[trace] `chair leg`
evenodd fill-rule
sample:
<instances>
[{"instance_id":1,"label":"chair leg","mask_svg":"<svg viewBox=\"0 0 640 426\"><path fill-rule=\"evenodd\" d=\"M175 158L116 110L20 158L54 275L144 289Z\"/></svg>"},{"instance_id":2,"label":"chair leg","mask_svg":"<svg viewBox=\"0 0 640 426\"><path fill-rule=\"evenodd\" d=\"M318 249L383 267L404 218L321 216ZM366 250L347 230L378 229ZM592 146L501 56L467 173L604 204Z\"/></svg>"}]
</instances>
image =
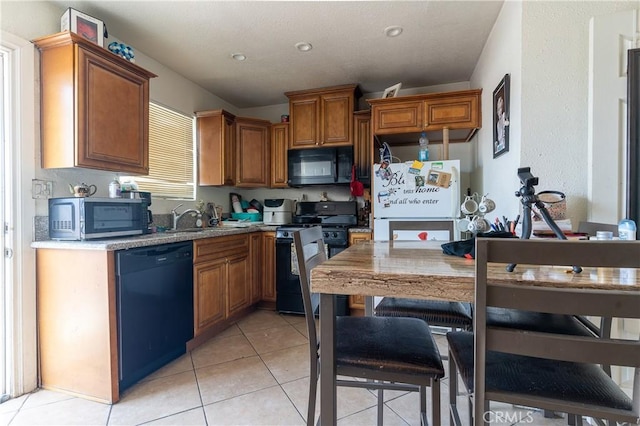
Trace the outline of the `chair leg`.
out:
<instances>
[{"instance_id":1,"label":"chair leg","mask_svg":"<svg viewBox=\"0 0 640 426\"><path fill-rule=\"evenodd\" d=\"M307 421L307 426L313 426L315 418L315 407L317 390L318 376L318 361L314 358L310 364L310 374L309 381L310 379L309 396L308 406Z\"/></svg>"},{"instance_id":2,"label":"chair leg","mask_svg":"<svg viewBox=\"0 0 640 426\"><path fill-rule=\"evenodd\" d=\"M456 426L460 424L458 411L457 406L457 396L458 392L457 379L457 371L455 363L449 351L449 406L450 424Z\"/></svg>"},{"instance_id":3,"label":"chair leg","mask_svg":"<svg viewBox=\"0 0 640 426\"><path fill-rule=\"evenodd\" d=\"M432 422L433 426L441 426L440 390L440 381L432 379L431 381L432 399Z\"/></svg>"},{"instance_id":4,"label":"chair leg","mask_svg":"<svg viewBox=\"0 0 640 426\"><path fill-rule=\"evenodd\" d=\"M379 426L383 426L383 420L384 398L384 393L383 389L378 389L378 394L377 415L377 425Z\"/></svg>"}]
</instances>

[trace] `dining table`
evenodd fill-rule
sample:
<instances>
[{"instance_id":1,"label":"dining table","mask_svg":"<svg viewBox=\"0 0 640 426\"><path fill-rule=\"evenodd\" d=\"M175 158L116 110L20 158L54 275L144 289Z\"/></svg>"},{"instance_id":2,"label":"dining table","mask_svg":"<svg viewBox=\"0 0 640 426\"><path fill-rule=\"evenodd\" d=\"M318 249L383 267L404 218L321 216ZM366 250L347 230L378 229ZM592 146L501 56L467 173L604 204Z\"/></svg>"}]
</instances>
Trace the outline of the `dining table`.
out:
<instances>
[{"instance_id":1,"label":"dining table","mask_svg":"<svg viewBox=\"0 0 640 426\"><path fill-rule=\"evenodd\" d=\"M320 367L320 424L325 425L335 424L337 411L335 349L336 300L335 295L359 295L367 297L389 297L468 302L474 302L475 284L475 259L444 254L442 248L443 241L364 241L347 248L311 270L311 292L320 294L320 339L322 343ZM574 273L571 267L516 265L514 272L508 272L505 264L489 264L487 277L493 282L517 285L517 283L550 287L574 287L578 289L599 289L640 292L640 275L633 269L629 271L607 268L583 268L582 273Z\"/></svg>"}]
</instances>

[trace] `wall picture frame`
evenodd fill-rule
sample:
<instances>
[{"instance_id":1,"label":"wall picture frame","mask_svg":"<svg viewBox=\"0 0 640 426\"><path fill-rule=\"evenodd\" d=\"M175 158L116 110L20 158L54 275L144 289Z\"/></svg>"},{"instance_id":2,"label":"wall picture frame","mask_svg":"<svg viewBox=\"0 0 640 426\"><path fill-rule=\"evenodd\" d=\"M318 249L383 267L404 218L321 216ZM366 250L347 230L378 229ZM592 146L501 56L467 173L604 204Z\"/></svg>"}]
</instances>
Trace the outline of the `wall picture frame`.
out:
<instances>
[{"instance_id":1,"label":"wall picture frame","mask_svg":"<svg viewBox=\"0 0 640 426\"><path fill-rule=\"evenodd\" d=\"M62 16L61 19L61 31L70 31L96 44L101 47L104 47L104 25L103 21L72 8L68 8Z\"/></svg>"},{"instance_id":2,"label":"wall picture frame","mask_svg":"<svg viewBox=\"0 0 640 426\"><path fill-rule=\"evenodd\" d=\"M402 85L402 83L398 83L396 84L385 89L385 90L382 96L383 99L387 98L396 97Z\"/></svg>"},{"instance_id":3,"label":"wall picture frame","mask_svg":"<svg viewBox=\"0 0 640 426\"><path fill-rule=\"evenodd\" d=\"M510 74L505 75L493 92L493 159L509 151L509 117L510 85Z\"/></svg>"}]
</instances>

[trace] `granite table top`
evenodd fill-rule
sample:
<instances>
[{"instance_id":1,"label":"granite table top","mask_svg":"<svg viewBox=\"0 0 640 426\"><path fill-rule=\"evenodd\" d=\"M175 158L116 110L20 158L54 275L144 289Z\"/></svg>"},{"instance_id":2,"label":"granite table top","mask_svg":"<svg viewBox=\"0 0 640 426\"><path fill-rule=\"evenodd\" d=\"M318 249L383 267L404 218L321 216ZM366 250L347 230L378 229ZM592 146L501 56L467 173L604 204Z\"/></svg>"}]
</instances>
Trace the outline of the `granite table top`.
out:
<instances>
[{"instance_id":1,"label":"granite table top","mask_svg":"<svg viewBox=\"0 0 640 426\"><path fill-rule=\"evenodd\" d=\"M475 260L442 254L441 242L431 241L420 242L400 241L366 241L350 247L311 270L311 287L313 292L320 293L372 296L387 296L469 302L474 300ZM587 288L629 291L640 291L640 271L634 269L630 271L608 268L583 268L583 273L571 274L571 267L554 267L518 265L514 272L508 273L503 264L491 264L488 269L489 279L510 284L525 282L551 287L570 286L577 288Z\"/></svg>"}]
</instances>

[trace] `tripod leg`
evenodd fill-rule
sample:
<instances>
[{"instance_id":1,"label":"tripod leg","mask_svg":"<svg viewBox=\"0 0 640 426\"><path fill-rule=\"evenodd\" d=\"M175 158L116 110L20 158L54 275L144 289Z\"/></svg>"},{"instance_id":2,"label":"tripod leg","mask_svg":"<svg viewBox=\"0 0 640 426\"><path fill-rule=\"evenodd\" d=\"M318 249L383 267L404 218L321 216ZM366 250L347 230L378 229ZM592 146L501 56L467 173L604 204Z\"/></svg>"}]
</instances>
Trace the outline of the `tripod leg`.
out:
<instances>
[{"instance_id":1,"label":"tripod leg","mask_svg":"<svg viewBox=\"0 0 640 426\"><path fill-rule=\"evenodd\" d=\"M531 234L532 230L531 217L531 207L530 202L522 198L523 209L523 213L522 232L521 239L530 239ZM517 264L508 264L506 268L507 272L513 272Z\"/></svg>"},{"instance_id":2,"label":"tripod leg","mask_svg":"<svg viewBox=\"0 0 640 426\"><path fill-rule=\"evenodd\" d=\"M549 227L553 230L556 235L558 239L567 240L566 236L564 234L560 229L548 212L548 211L542 202L537 202L536 204L543 218ZM579 266L573 264L572 269L574 273L578 273L582 272L582 268Z\"/></svg>"},{"instance_id":3,"label":"tripod leg","mask_svg":"<svg viewBox=\"0 0 640 426\"><path fill-rule=\"evenodd\" d=\"M544 220L547 224L554 232L558 239L564 240L568 239L566 237L555 222L551 217L543 203L539 202L536 204Z\"/></svg>"}]
</instances>

